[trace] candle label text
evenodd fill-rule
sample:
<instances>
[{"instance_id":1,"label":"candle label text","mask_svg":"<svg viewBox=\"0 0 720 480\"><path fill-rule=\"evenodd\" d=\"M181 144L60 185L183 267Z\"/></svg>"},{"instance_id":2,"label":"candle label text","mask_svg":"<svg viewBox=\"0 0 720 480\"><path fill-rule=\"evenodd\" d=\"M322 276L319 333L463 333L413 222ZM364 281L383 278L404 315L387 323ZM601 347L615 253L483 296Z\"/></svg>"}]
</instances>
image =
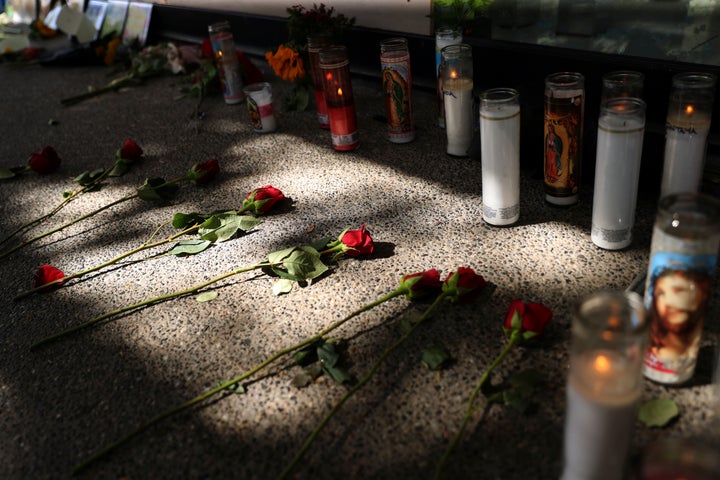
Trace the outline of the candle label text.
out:
<instances>
[{"instance_id":1,"label":"candle label text","mask_svg":"<svg viewBox=\"0 0 720 480\"><path fill-rule=\"evenodd\" d=\"M672 123L667 122L665 126L667 131L674 131L683 134L697 135L698 133L694 125L692 125L689 127L683 127L671 124Z\"/></svg>"}]
</instances>

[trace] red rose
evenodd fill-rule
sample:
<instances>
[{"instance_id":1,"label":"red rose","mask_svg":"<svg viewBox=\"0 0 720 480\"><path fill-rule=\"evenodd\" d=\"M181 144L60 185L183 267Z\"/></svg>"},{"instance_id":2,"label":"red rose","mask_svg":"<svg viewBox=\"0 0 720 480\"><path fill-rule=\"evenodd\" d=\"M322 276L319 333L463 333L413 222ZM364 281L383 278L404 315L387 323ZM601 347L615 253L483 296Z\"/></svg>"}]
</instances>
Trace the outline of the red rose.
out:
<instances>
[{"instance_id":1,"label":"red rose","mask_svg":"<svg viewBox=\"0 0 720 480\"><path fill-rule=\"evenodd\" d=\"M531 334L525 336L529 338L533 336L541 335L544 331L545 327L552 319L552 311L542 304L530 302L526 303L521 300L513 300L510 304L509 310L505 320L505 330L518 330L522 333L528 332Z\"/></svg>"},{"instance_id":2,"label":"red rose","mask_svg":"<svg viewBox=\"0 0 720 480\"><path fill-rule=\"evenodd\" d=\"M133 162L139 160L143 154L143 150L135 142L130 139L127 139L119 150L117 154L118 158L124 160L128 162Z\"/></svg>"},{"instance_id":3,"label":"red rose","mask_svg":"<svg viewBox=\"0 0 720 480\"><path fill-rule=\"evenodd\" d=\"M52 172L58 168L61 162L61 160L54 148L50 146L46 146L41 151L32 154L29 159L29 165L32 170L39 174L47 174Z\"/></svg>"},{"instance_id":4,"label":"red rose","mask_svg":"<svg viewBox=\"0 0 720 480\"><path fill-rule=\"evenodd\" d=\"M437 294L441 291L442 283L440 280L440 273L434 268L429 270L415 273L404 276L400 282L400 286L407 289L405 295L408 300L419 299L433 294Z\"/></svg>"},{"instance_id":5,"label":"red rose","mask_svg":"<svg viewBox=\"0 0 720 480\"><path fill-rule=\"evenodd\" d=\"M368 255L372 253L374 249L374 243L369 233L365 229L365 224L362 224L360 229L352 230L348 230L341 236L340 241L344 246L343 252L347 255L353 257L364 255Z\"/></svg>"},{"instance_id":6,"label":"red rose","mask_svg":"<svg viewBox=\"0 0 720 480\"><path fill-rule=\"evenodd\" d=\"M243 208L252 211L256 214L266 213L268 211L278 202L285 198L284 194L278 189L270 185L265 186L251 191L246 197L243 203Z\"/></svg>"},{"instance_id":7,"label":"red rose","mask_svg":"<svg viewBox=\"0 0 720 480\"><path fill-rule=\"evenodd\" d=\"M456 272L452 273L447 277L443 286L443 291L447 293L450 300L454 301L458 300L462 302L469 303L477 300L480 295L487 284L482 275L476 274L472 268L464 267L459 267Z\"/></svg>"},{"instance_id":8,"label":"red rose","mask_svg":"<svg viewBox=\"0 0 720 480\"><path fill-rule=\"evenodd\" d=\"M196 184L204 184L210 182L219 172L219 165L217 159L211 159L204 162L195 164L188 173L188 178Z\"/></svg>"},{"instance_id":9,"label":"red rose","mask_svg":"<svg viewBox=\"0 0 720 480\"><path fill-rule=\"evenodd\" d=\"M34 284L35 288L40 287L56 280L64 278L64 273L60 270L55 267L46 264L41 266L33 276L34 280ZM61 282L52 285L52 287L57 288L63 283Z\"/></svg>"}]
</instances>

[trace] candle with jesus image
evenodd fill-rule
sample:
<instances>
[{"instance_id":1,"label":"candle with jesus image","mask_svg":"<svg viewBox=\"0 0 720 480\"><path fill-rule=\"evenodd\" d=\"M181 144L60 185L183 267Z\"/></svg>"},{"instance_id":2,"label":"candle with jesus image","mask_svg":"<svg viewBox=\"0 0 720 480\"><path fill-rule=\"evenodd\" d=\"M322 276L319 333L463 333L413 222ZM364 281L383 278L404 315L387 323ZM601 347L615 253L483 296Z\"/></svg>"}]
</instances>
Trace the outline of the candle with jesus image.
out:
<instances>
[{"instance_id":1,"label":"candle with jesus image","mask_svg":"<svg viewBox=\"0 0 720 480\"><path fill-rule=\"evenodd\" d=\"M715 75L707 73L691 73L676 74L673 78L673 84L669 102L666 123L666 133L663 174L661 186L661 198L673 193L695 192L700 190L705 160L707 138L709 133L714 99L714 92L716 81Z\"/></svg>"},{"instance_id":2,"label":"candle with jesus image","mask_svg":"<svg viewBox=\"0 0 720 480\"><path fill-rule=\"evenodd\" d=\"M323 83L331 136L334 149L340 151L354 150L359 144L356 115L349 68L349 62L346 48L342 46L331 46L321 49L319 53L321 70L323 77Z\"/></svg>"},{"instance_id":3,"label":"candle with jesus image","mask_svg":"<svg viewBox=\"0 0 720 480\"><path fill-rule=\"evenodd\" d=\"M632 431L642 390L642 376L641 371L644 351L647 344L647 324L641 296L633 292L601 292L590 296L577 307L573 318L566 408L563 480L621 480L624 476Z\"/></svg>"}]
</instances>

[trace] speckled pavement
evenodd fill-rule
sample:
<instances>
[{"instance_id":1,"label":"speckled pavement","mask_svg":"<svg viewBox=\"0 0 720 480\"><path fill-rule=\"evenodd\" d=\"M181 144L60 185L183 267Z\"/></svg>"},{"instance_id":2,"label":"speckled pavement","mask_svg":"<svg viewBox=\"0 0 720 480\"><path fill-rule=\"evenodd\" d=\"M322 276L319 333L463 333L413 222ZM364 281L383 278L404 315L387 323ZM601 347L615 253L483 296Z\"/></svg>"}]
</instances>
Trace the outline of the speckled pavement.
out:
<instances>
[{"instance_id":1,"label":"speckled pavement","mask_svg":"<svg viewBox=\"0 0 720 480\"><path fill-rule=\"evenodd\" d=\"M477 414L445 469L445 478L507 479L558 478L561 469L570 312L581 297L601 289L623 290L646 265L655 206L654 198L640 198L633 245L620 253L600 250L589 240L592 190L585 184L578 205L566 209L546 205L536 168L523 171L520 221L512 227L495 228L481 221L481 172L479 161L446 156L444 132L435 126L435 97L431 92L415 91L416 141L400 146L385 141L384 100L379 81L354 81L361 146L355 152L334 152L328 132L317 127L314 111L283 112L276 93L278 132L264 135L252 132L245 105L227 106L219 96L207 98L201 106L205 119L192 119L196 99L177 98L182 77L158 79L65 108L58 100L109 81L105 68L45 68L36 66L0 66L2 97L0 166L24 165L29 154L51 144L63 158L60 170L45 177L31 174L0 182L0 228L4 235L56 205L79 172L109 166L125 138L132 138L145 150L145 160L125 176L109 180L102 189L82 196L45 223L53 227L130 193L148 177L176 178L197 162L218 158L222 171L216 181L201 187L183 184L175 200L161 205L130 201L0 260L0 289L3 293L0 335L0 479L68 479L75 464L144 421L246 371L276 351L300 341L395 288L401 275L431 268L441 269L443 278L459 266L470 266L496 287L488 301L475 305L445 305L383 364L371 382L350 399L325 428L290 478L427 479L459 425L470 393L484 369L504 346L502 323L510 299L542 302L554 310L554 320L540 342L513 350L491 379L496 383L529 366L545 373L546 382L525 414L497 405ZM289 384L298 369L285 360L248 383L244 394L224 393L183 414L167 418L84 471L78 478L264 479L277 477L320 419L348 389L324 377L302 390ZM152 250L51 293L13 302L14 295L31 287L36 267L47 262L69 273L87 268L142 243L175 213L238 208L246 192L268 183L282 190L289 199L250 233L192 257L163 256L164 248ZM271 293L273 279L259 272L237 275L216 285L217 299L202 304L191 296L157 304L105 322L34 351L28 349L37 340L121 306L193 286L228 271L264 260L269 252L360 227L364 222L377 245L370 258L342 259L321 279L278 298ZM704 336L701 362L691 385L671 389L645 381L644 398L672 398L682 407L681 417L666 429L635 428L634 452L658 437L705 433L713 417L712 350L720 338L718 289L714 290ZM333 334L346 340L350 371L358 378L400 333L396 320L414 307L397 298L354 319ZM438 342L449 349L455 362L440 374L428 371L419 361L423 348Z\"/></svg>"}]
</instances>

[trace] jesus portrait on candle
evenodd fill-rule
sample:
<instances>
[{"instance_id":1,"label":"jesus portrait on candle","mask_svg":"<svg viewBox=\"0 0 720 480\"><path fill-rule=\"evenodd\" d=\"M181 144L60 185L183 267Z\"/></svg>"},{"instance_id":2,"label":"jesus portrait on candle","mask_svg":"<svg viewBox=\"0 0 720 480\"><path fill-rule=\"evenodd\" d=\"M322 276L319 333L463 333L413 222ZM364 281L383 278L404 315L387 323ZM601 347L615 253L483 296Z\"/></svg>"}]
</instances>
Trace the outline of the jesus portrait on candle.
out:
<instances>
[{"instance_id":1,"label":"jesus portrait on candle","mask_svg":"<svg viewBox=\"0 0 720 480\"><path fill-rule=\"evenodd\" d=\"M653 280L652 299L649 310L651 325L650 351L659 359L668 361L669 366L690 356L694 358L699 347L702 327L702 319L707 301L711 279L707 272L695 270L684 270L668 268L658 273Z\"/></svg>"}]
</instances>

